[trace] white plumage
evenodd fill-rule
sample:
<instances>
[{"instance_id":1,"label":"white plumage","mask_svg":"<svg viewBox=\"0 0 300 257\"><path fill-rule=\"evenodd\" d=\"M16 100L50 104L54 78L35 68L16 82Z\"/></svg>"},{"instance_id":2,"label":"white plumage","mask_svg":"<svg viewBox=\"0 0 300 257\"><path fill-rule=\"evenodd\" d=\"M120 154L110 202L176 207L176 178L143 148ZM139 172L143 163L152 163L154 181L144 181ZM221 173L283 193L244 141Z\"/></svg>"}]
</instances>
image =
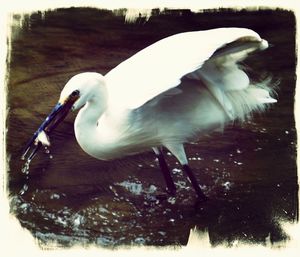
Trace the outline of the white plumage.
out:
<instances>
[{"instance_id":1,"label":"white plumage","mask_svg":"<svg viewBox=\"0 0 300 257\"><path fill-rule=\"evenodd\" d=\"M254 110L264 109L264 104L275 101L264 88L251 85L248 77L237 63L245 58L249 52L267 47L266 41L261 39L258 34L249 29L239 28L222 28L213 30L182 33L163 39L139 52L119 65L104 76L97 73L84 73L74 76L67 84L61 94L61 99L65 99L75 90L79 90L81 99L73 105L75 109L79 109L83 104L88 103L79 113L75 122L75 134L80 145L89 154L100 159L112 159L146 150L152 147L163 145L171 149L173 145L179 145L204 132L223 127L225 123L237 118L242 119ZM236 48L232 47L228 49L224 48L224 52L212 57L215 51L238 39L244 39Z\"/></svg>"},{"instance_id":2,"label":"white plumage","mask_svg":"<svg viewBox=\"0 0 300 257\"><path fill-rule=\"evenodd\" d=\"M206 60L210 58L216 50L229 43L243 37L252 37L260 40L259 35L252 30L241 28L221 28L204 31L199 31L180 33L161 40L147 47L120 64L105 75L106 80L109 87L111 101L113 105L119 100L119 96L128 94L128 92L134 92L134 97L125 97L122 101L122 106L130 108L136 108L140 106L150 99L169 89L179 85L181 78L188 74L192 77L202 66ZM233 65L247 51L256 50L251 48L238 53L237 56L229 53L223 60ZM232 74L232 70L230 73L223 73L223 79ZM228 57L233 56L232 60ZM266 41L261 43L265 45ZM230 82L235 84L235 81Z\"/></svg>"},{"instance_id":3,"label":"white plumage","mask_svg":"<svg viewBox=\"0 0 300 257\"><path fill-rule=\"evenodd\" d=\"M165 146L176 156L182 165L187 165L187 159L184 151L183 144L208 132L218 129L223 129L224 125L236 119L242 120L252 112L264 110L266 104L276 102L268 93L269 80L258 84L253 84L241 67L239 63L255 50L262 50L268 47L268 43L252 30L243 28L221 28L212 30L181 33L161 40L144 49L120 64L104 76L98 73L81 73L71 78L62 90L59 102L61 106L71 101L74 110L80 109L75 121L75 132L76 138L83 150L93 157L104 160L119 158L123 156L140 152L153 148L158 155L158 146ZM39 131L46 129L47 124L40 127ZM75 92L76 98L69 98Z\"/></svg>"}]
</instances>

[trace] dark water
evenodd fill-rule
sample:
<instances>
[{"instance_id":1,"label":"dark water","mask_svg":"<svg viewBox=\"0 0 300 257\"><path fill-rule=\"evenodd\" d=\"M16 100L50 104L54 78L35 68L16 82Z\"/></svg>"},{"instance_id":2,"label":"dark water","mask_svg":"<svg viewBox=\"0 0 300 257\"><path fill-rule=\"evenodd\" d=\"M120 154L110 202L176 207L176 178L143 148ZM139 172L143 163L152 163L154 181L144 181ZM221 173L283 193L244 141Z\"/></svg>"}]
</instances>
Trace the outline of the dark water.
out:
<instances>
[{"instance_id":1,"label":"dark water","mask_svg":"<svg viewBox=\"0 0 300 257\"><path fill-rule=\"evenodd\" d=\"M293 13L285 11L232 12L224 11L194 14L187 10L159 12L155 9L148 23L141 18L134 24L125 23L122 11L115 12L92 9L62 9L25 16L23 27L14 26L8 90L9 115L8 119L7 152L10 157L9 188L11 203L11 212L17 216L22 226L30 230L42 245L53 240L64 246L94 243L107 246L135 244L156 245L181 245L187 243L190 230L195 227L199 233L208 233L210 242L213 246L223 243L231 245L238 240L251 243L284 242L290 238L281 227L281 222L298 222L298 190L296 164L296 134L293 114L295 85L295 18ZM23 163L20 159L22 148L56 102L63 86L72 75L85 71L96 71L104 74L137 51L161 38L183 31L207 29L224 26L240 26L254 29L273 46L260 54L260 58L251 57L246 63L254 69L250 72L255 78L269 74L281 82L276 90L278 103L261 116L254 116L251 122L232 125L221 134L207 135L186 147L191 166L210 201L197 206L194 192L173 156L166 152L166 158L171 168L177 188L177 198L158 198L164 191L165 184L152 152L111 162L103 162L87 156L77 145L73 130L74 113L53 133L50 153L41 151L31 164L29 175L21 172ZM14 15L14 21L20 20L20 15Z\"/></svg>"}]
</instances>

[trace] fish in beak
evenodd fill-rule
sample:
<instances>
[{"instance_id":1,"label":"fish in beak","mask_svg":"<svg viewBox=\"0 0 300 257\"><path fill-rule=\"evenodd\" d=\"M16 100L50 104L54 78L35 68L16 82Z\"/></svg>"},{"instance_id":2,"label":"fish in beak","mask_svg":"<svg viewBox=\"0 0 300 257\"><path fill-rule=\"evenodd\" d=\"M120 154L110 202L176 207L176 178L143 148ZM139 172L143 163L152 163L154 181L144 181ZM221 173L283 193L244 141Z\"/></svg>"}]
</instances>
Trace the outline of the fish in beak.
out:
<instances>
[{"instance_id":1,"label":"fish in beak","mask_svg":"<svg viewBox=\"0 0 300 257\"><path fill-rule=\"evenodd\" d=\"M49 134L62 122L69 112L73 105L79 97L79 91L76 90L65 99L58 102L34 134L32 138L28 141L23 151L21 159L30 162L33 158L39 149L42 145L46 146L50 146Z\"/></svg>"}]
</instances>

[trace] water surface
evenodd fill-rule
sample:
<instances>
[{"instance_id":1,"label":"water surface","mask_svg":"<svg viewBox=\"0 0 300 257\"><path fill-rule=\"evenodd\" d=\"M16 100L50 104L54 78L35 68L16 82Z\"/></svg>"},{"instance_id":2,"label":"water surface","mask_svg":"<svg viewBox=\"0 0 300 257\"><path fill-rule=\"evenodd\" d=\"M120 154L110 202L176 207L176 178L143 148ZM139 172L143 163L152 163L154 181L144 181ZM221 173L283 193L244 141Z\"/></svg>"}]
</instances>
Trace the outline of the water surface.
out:
<instances>
[{"instance_id":1,"label":"water surface","mask_svg":"<svg viewBox=\"0 0 300 257\"><path fill-rule=\"evenodd\" d=\"M23 227L29 230L41 245L54 241L63 246L94 244L110 247L122 245L183 245L187 243L190 229L196 227L198 232L208 234L210 242L213 246L221 244L232 245L238 241L260 244L271 242L283 242L289 238L281 226L282 221L294 222L298 220L298 190L296 164L296 133L293 113L295 85L295 18L291 12L283 11L232 12L224 10L217 12L193 13L188 10L159 12L155 9L148 23L141 18L134 24L125 23L121 10L117 12L93 9L71 8L32 14L25 17L22 27L14 25L8 91L9 114L8 119L7 152L10 157L9 185L11 212L15 214ZM256 79L269 74L281 82L276 89L278 102L262 115L255 115L251 121L241 124L236 123L225 129L224 133L213 133L187 145L186 149L190 162L203 190L210 199L208 203L197 206L194 192L174 157L165 151L177 188L177 197L159 198L164 192L165 185L153 153L149 152L115 161L105 162L91 158L82 151L75 140L73 128L74 114L69 115L65 122L59 126L52 136L52 145L50 149L40 152L31 163L28 175L21 172L23 163L20 159L21 152L26 142L55 104L64 85L72 75L85 71L96 71L104 74L139 50L160 39L179 32L214 28L224 26L236 26L252 28L269 41L272 47L247 61L252 68L249 73ZM18 22L22 16L15 14L14 21Z\"/></svg>"}]
</instances>

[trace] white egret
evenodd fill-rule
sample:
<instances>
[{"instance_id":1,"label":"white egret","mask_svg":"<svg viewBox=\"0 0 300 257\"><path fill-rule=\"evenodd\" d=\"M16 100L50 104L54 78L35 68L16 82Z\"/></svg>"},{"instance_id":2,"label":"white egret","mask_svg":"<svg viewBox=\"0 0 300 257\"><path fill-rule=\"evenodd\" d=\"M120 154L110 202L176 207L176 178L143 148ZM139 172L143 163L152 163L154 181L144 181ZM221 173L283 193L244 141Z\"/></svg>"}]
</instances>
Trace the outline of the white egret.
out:
<instances>
[{"instance_id":1,"label":"white egret","mask_svg":"<svg viewBox=\"0 0 300 257\"><path fill-rule=\"evenodd\" d=\"M104 76L98 73L91 72L81 73L71 78L62 90L58 103L28 143L23 154L24 159L34 142L35 146L28 159L32 159L41 143L49 144L48 134L67 114L69 110L80 110L76 118L74 126L76 139L83 150L90 155L101 160L109 160L145 151L152 148L157 156L170 194L175 194L176 189L166 162L162 154L161 147L166 147L179 161L190 180L199 198L206 199L193 173L189 167L183 144L213 130L223 129L224 125L237 119L244 120L254 111L264 111L266 104L277 102L269 94L269 82L256 83L252 82L239 64L253 51L266 49L268 45L267 41L262 39L256 32L245 28L220 28L204 31L187 32L174 35L161 40L142 50L120 64Z\"/></svg>"}]
</instances>

